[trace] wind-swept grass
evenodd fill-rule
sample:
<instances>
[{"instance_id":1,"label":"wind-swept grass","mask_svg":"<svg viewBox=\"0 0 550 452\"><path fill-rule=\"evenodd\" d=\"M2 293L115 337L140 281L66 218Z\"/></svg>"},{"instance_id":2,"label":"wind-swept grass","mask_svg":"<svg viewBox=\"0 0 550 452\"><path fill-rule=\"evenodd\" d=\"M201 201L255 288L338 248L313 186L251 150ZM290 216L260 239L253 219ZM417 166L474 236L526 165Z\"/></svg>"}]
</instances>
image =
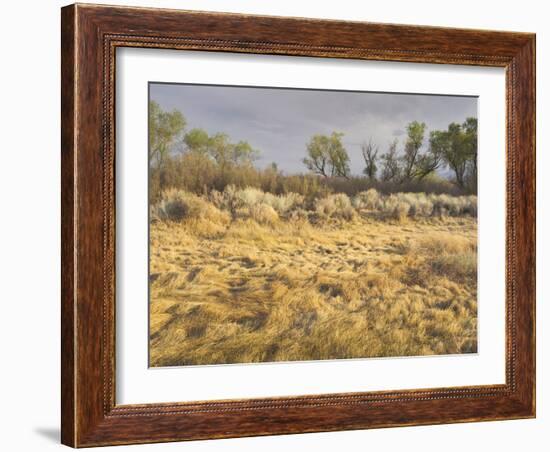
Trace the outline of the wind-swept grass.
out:
<instances>
[{"instance_id":1,"label":"wind-swept grass","mask_svg":"<svg viewBox=\"0 0 550 452\"><path fill-rule=\"evenodd\" d=\"M176 191L168 192L152 210L150 236L151 273L150 332L150 356L152 366L188 365L468 353L477 352L477 290L475 197L454 197L446 195L404 194L383 195L371 190L351 198L342 193L310 200L296 194L274 195L255 189L228 188L202 196Z\"/></svg>"}]
</instances>

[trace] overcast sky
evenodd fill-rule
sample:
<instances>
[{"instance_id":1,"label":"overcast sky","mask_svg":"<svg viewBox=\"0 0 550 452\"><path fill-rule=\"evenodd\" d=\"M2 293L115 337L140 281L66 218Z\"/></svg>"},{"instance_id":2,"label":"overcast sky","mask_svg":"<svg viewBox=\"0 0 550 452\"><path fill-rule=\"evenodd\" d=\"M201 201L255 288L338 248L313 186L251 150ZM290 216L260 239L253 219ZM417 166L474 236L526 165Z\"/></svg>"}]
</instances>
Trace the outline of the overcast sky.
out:
<instances>
[{"instance_id":1,"label":"overcast sky","mask_svg":"<svg viewBox=\"0 0 550 452\"><path fill-rule=\"evenodd\" d=\"M234 142L245 140L262 153L255 165L262 168L274 161L286 173L307 172L301 160L305 157L307 143L314 134L329 134L334 131L344 133L343 142L350 157L350 165L352 174L360 174L364 167L359 144L370 139L381 148L379 154L386 151L389 143L397 137L401 151L406 137L405 128L410 121L416 120L427 123L428 130L445 129L452 122L462 123L467 116L477 117L477 98L452 96L315 90L238 87L151 83L150 88L150 99L158 102L164 110L179 109L187 119L187 129L202 128L211 134L219 132L227 133Z\"/></svg>"}]
</instances>

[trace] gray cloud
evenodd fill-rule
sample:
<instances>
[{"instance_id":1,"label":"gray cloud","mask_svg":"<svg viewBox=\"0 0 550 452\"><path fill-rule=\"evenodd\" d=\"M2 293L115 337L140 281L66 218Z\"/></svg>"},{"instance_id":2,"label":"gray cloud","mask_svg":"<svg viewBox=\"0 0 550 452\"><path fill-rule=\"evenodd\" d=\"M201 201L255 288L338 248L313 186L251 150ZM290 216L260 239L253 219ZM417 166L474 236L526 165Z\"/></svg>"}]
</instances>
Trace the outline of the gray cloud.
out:
<instances>
[{"instance_id":1,"label":"gray cloud","mask_svg":"<svg viewBox=\"0 0 550 452\"><path fill-rule=\"evenodd\" d=\"M398 138L401 148L405 139L405 127L411 120L425 121L429 130L442 129L452 122L463 122L467 116L477 116L477 98L469 97L416 94L406 94L241 87L152 83L150 87L150 97L167 110L178 109L186 116L188 128L201 127L210 133L223 132L229 134L234 141L246 140L262 152L257 164L259 168L274 162L287 173L304 172L305 168L301 162L304 156L306 144L313 134L329 134L334 131L345 133L343 140L350 156L352 173L359 174L364 169L359 145L370 139L384 151L394 138Z\"/></svg>"},{"instance_id":2,"label":"gray cloud","mask_svg":"<svg viewBox=\"0 0 550 452\"><path fill-rule=\"evenodd\" d=\"M405 131L402 129L396 129L392 132L392 136L397 137L401 136L405 134Z\"/></svg>"}]
</instances>

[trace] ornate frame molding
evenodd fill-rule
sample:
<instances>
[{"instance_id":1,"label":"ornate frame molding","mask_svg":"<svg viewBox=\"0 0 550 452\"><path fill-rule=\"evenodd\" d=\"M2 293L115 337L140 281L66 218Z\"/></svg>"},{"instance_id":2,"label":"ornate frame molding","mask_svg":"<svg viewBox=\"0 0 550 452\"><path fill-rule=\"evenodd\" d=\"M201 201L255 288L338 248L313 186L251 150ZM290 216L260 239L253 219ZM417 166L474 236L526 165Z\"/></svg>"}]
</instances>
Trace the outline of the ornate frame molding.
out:
<instances>
[{"instance_id":1,"label":"ornate frame molding","mask_svg":"<svg viewBox=\"0 0 550 452\"><path fill-rule=\"evenodd\" d=\"M535 299L535 36L528 34L302 19L83 5L72 5L62 9L62 356L62 442L73 447L241 436L533 417L535 412L535 347L534 343ZM135 47L291 55L506 67L507 140L506 311L506 384L502 385L204 402L116 406L115 401L115 133L115 68L117 47Z\"/></svg>"}]
</instances>

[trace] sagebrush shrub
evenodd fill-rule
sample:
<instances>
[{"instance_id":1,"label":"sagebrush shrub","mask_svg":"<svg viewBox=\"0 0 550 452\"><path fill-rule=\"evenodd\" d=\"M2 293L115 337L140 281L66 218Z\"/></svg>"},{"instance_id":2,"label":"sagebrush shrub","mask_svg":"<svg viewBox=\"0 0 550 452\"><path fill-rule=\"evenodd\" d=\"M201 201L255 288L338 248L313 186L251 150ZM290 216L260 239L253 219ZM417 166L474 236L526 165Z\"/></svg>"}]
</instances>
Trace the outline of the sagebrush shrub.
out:
<instances>
[{"instance_id":1,"label":"sagebrush shrub","mask_svg":"<svg viewBox=\"0 0 550 452\"><path fill-rule=\"evenodd\" d=\"M320 217L329 218L331 217L349 220L353 219L356 213L348 196L342 193L334 194L317 200L315 204L315 211Z\"/></svg>"},{"instance_id":2,"label":"sagebrush shrub","mask_svg":"<svg viewBox=\"0 0 550 452\"><path fill-rule=\"evenodd\" d=\"M331 217L336 210L336 205L330 197L326 197L318 199L315 203L315 210L317 214L321 217Z\"/></svg>"},{"instance_id":3,"label":"sagebrush shrub","mask_svg":"<svg viewBox=\"0 0 550 452\"><path fill-rule=\"evenodd\" d=\"M398 193L396 195L399 201L405 203L409 205L409 210L408 215L412 217L427 217L432 215L433 209L433 205L427 196L423 193Z\"/></svg>"},{"instance_id":4,"label":"sagebrush shrub","mask_svg":"<svg viewBox=\"0 0 550 452\"><path fill-rule=\"evenodd\" d=\"M250 215L257 223L264 224L274 224L279 218L279 216L275 210L268 204L261 203L255 205L250 208Z\"/></svg>"},{"instance_id":5,"label":"sagebrush shrub","mask_svg":"<svg viewBox=\"0 0 550 452\"><path fill-rule=\"evenodd\" d=\"M217 207L223 210L228 210L235 216L236 211L243 208L251 209L255 206L262 204L267 205L274 209L279 216L286 217L292 210L303 207L304 201L304 196L294 193L290 193L283 195L277 195L252 187L248 187L239 189L232 185L228 185L222 193L213 190L210 194L209 199Z\"/></svg>"},{"instance_id":6,"label":"sagebrush shrub","mask_svg":"<svg viewBox=\"0 0 550 452\"><path fill-rule=\"evenodd\" d=\"M301 208L297 208L290 213L289 219L292 221L309 221L309 213L308 211Z\"/></svg>"},{"instance_id":7,"label":"sagebrush shrub","mask_svg":"<svg viewBox=\"0 0 550 452\"><path fill-rule=\"evenodd\" d=\"M275 196L269 193L265 194L264 202L272 207L279 215L284 216L288 215L293 209L301 208L304 202L304 196L294 193L289 193L282 195Z\"/></svg>"},{"instance_id":8,"label":"sagebrush shrub","mask_svg":"<svg viewBox=\"0 0 550 452\"><path fill-rule=\"evenodd\" d=\"M473 195L471 195L467 197L467 213L472 216L477 216L477 196Z\"/></svg>"},{"instance_id":9,"label":"sagebrush shrub","mask_svg":"<svg viewBox=\"0 0 550 452\"><path fill-rule=\"evenodd\" d=\"M306 201L304 196L292 192L278 195L253 187L238 188L233 185L227 185L223 192L212 189L208 195L200 196L182 190L172 189L163 192L161 200L149 208L151 221L162 220L181 221L187 218L208 218L215 222L226 223L230 215L234 218L252 218L263 224L270 223L279 219L311 219L309 212L314 212L318 218L337 218L350 221L354 219L359 211L376 212L386 217L402 221L407 217L420 218L434 216L477 216L477 196L451 196L447 194L401 193L382 195L373 188L359 193L351 199L344 193L330 194L326 196Z\"/></svg>"},{"instance_id":10,"label":"sagebrush shrub","mask_svg":"<svg viewBox=\"0 0 550 452\"><path fill-rule=\"evenodd\" d=\"M439 195L430 195L429 199L433 204L433 215L442 216L457 216L466 215L477 216L477 196L473 195L469 196L459 196L455 197L444 194Z\"/></svg>"},{"instance_id":11,"label":"sagebrush shrub","mask_svg":"<svg viewBox=\"0 0 550 452\"><path fill-rule=\"evenodd\" d=\"M225 223L229 220L228 215L206 200L194 194L180 190L173 189L163 192L162 199L152 208L153 212L152 219L168 220L178 222L188 219L206 219L214 222Z\"/></svg>"},{"instance_id":12,"label":"sagebrush shrub","mask_svg":"<svg viewBox=\"0 0 550 452\"><path fill-rule=\"evenodd\" d=\"M382 202L380 206L380 212L387 216L392 217L393 217L394 213L399 202L402 202L396 194L392 194L390 195L385 197Z\"/></svg>"},{"instance_id":13,"label":"sagebrush shrub","mask_svg":"<svg viewBox=\"0 0 550 452\"><path fill-rule=\"evenodd\" d=\"M260 203L262 203L265 196L265 193L261 190L256 188L250 187L245 188L237 191L236 196L240 201L242 206L247 207L251 207Z\"/></svg>"},{"instance_id":14,"label":"sagebrush shrub","mask_svg":"<svg viewBox=\"0 0 550 452\"><path fill-rule=\"evenodd\" d=\"M428 217L432 215L433 211L433 205L431 201L426 198L424 199L419 200L415 207L415 214L418 216L424 217Z\"/></svg>"},{"instance_id":15,"label":"sagebrush shrub","mask_svg":"<svg viewBox=\"0 0 550 452\"><path fill-rule=\"evenodd\" d=\"M399 221L403 221L408 217L410 209L410 205L406 202L402 201L398 201L393 210L392 214L393 218Z\"/></svg>"},{"instance_id":16,"label":"sagebrush shrub","mask_svg":"<svg viewBox=\"0 0 550 452\"><path fill-rule=\"evenodd\" d=\"M373 188L369 189L370 190L359 192L353 199L353 204L355 208L360 209L364 209L373 210L379 208L380 196L377 190Z\"/></svg>"}]
</instances>

